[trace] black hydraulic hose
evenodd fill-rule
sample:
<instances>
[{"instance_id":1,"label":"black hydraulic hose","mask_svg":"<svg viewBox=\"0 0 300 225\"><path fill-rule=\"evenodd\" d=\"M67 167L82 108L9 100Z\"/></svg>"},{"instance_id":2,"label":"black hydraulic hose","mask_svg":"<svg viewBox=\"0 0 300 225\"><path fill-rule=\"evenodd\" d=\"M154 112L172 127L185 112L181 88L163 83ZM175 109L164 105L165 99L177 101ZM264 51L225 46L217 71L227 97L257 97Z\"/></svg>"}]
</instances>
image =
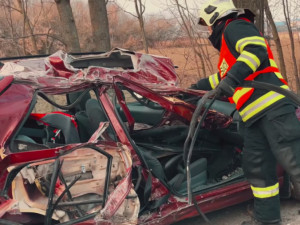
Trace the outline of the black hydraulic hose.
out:
<instances>
[{"instance_id":1,"label":"black hydraulic hose","mask_svg":"<svg viewBox=\"0 0 300 225\"><path fill-rule=\"evenodd\" d=\"M192 197L191 182L190 165L190 161L192 154L193 148L197 137L201 126L204 120L209 109L213 103L218 94L218 91L219 90L215 89L208 92L198 101L197 106L194 112L191 120L187 138L186 139L184 145L184 160L186 168L187 179L187 183L188 199L189 204L192 204ZM206 108L199 122L200 123L197 123L199 117L209 98L210 98L213 97L213 99Z\"/></svg>"},{"instance_id":2,"label":"black hydraulic hose","mask_svg":"<svg viewBox=\"0 0 300 225\"><path fill-rule=\"evenodd\" d=\"M209 219L207 217L202 211L198 205L196 200L194 196L193 198L193 202L198 213L199 213L206 223L211 223Z\"/></svg>"},{"instance_id":3,"label":"black hydraulic hose","mask_svg":"<svg viewBox=\"0 0 300 225\"><path fill-rule=\"evenodd\" d=\"M260 89L269 90L267 91L272 91L276 92L285 96L291 100L298 105L300 105L300 97L293 92L289 90L281 88L281 87L267 83L263 82L253 81L244 81L242 85L242 87L250 87Z\"/></svg>"},{"instance_id":4,"label":"black hydraulic hose","mask_svg":"<svg viewBox=\"0 0 300 225\"><path fill-rule=\"evenodd\" d=\"M198 123L192 138L187 157L186 161L187 179L187 183L188 199L190 205L192 202L192 194L191 181L190 164L191 158L195 143L202 125L206 117L208 111L215 100L217 96L217 94L215 94L215 95L211 101L210 101L208 106L205 109L205 110L201 116L199 123ZM201 107L202 109L204 106L208 99L203 99L205 100L201 101L201 105L199 104Z\"/></svg>"},{"instance_id":5,"label":"black hydraulic hose","mask_svg":"<svg viewBox=\"0 0 300 225\"><path fill-rule=\"evenodd\" d=\"M194 135L195 131L199 116L209 98L216 95L217 91L216 89L215 89L208 92L198 101L197 106L194 112L191 120L187 137L184 144L184 162L186 163L186 161L188 153L189 145ZM186 164L184 165L186 166Z\"/></svg>"}]
</instances>

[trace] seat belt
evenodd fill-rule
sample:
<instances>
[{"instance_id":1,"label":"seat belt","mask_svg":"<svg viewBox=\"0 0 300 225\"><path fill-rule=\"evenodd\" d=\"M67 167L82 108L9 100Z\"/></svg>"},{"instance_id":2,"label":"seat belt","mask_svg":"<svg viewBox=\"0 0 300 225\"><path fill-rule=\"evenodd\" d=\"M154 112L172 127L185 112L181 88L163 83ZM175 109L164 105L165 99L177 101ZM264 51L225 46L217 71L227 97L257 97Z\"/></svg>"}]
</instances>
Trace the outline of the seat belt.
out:
<instances>
[{"instance_id":1,"label":"seat belt","mask_svg":"<svg viewBox=\"0 0 300 225\"><path fill-rule=\"evenodd\" d=\"M157 208L166 203L170 196L171 195L169 191L169 193L154 201L152 201L150 202L149 199L151 195L152 185L152 175L150 171L148 171L148 177L145 185L144 192L144 205L140 211L139 214L139 216L145 211L148 209L152 210ZM150 207L149 204L150 203L151 203Z\"/></svg>"},{"instance_id":2,"label":"seat belt","mask_svg":"<svg viewBox=\"0 0 300 225\"><path fill-rule=\"evenodd\" d=\"M140 211L139 214L139 216L145 211L149 204L149 199L151 195L152 185L152 175L149 169L148 171L148 177L145 185L144 192L144 205Z\"/></svg>"}]
</instances>

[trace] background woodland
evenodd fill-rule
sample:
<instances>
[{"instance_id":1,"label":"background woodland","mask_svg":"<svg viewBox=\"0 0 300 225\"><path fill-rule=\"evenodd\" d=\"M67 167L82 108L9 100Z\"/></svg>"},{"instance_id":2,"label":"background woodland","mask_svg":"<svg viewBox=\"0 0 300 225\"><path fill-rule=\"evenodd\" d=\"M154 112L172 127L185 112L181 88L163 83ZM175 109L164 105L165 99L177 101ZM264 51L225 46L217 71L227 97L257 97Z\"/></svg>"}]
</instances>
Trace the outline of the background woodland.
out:
<instances>
[{"instance_id":1,"label":"background woodland","mask_svg":"<svg viewBox=\"0 0 300 225\"><path fill-rule=\"evenodd\" d=\"M177 72L181 87L187 87L192 83L215 72L218 58L218 52L212 48L207 38L209 34L206 28L197 25L197 12L203 1L199 0L194 3L192 8L187 2L192 0L171 0L161 1L161 7L163 11L153 14L147 14L146 2L151 0L124 0L136 10L130 12L116 0L6 0L0 0L0 57L15 57L31 55L48 55L60 50L72 53L79 52L105 52L117 47L125 49L170 57L178 68ZM285 77L294 91L300 94L300 18L299 14L300 0L234 0L237 7L251 9L256 15L256 25L268 40L282 73Z\"/></svg>"}]
</instances>

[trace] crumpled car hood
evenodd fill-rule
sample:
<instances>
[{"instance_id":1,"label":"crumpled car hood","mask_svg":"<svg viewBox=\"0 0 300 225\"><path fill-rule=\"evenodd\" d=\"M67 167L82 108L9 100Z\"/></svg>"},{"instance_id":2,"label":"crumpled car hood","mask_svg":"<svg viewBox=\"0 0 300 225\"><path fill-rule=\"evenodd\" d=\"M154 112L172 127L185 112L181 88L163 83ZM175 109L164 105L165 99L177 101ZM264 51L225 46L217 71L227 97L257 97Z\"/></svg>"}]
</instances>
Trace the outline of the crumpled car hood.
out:
<instances>
[{"instance_id":1,"label":"crumpled car hood","mask_svg":"<svg viewBox=\"0 0 300 225\"><path fill-rule=\"evenodd\" d=\"M121 49L114 49L111 51L106 53L94 55L94 57L101 58L107 58L113 53L117 52L121 55L126 55L131 57L133 69L97 67L91 66L85 69L78 69L71 66L71 63L77 59L61 51L59 51L46 58L39 58L22 60L18 60L11 62L6 62L0 71L0 75L3 76L14 75L15 82L28 83L46 92L51 92L51 90L59 89L63 90L73 88L79 85L82 86L87 86L92 83L112 83L115 76L120 76L143 84L143 85L153 89L157 88L162 89L176 87L178 80L173 63L170 59L163 57L136 53Z\"/></svg>"}]
</instances>

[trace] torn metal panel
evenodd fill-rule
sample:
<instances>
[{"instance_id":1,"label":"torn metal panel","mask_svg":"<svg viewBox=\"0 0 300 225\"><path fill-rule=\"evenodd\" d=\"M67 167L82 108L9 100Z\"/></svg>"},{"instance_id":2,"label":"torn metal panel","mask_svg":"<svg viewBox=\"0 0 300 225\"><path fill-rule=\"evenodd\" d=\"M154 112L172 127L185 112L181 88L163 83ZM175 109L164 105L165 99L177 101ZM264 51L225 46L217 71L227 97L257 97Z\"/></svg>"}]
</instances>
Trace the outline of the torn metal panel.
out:
<instances>
[{"instance_id":1,"label":"torn metal panel","mask_svg":"<svg viewBox=\"0 0 300 225\"><path fill-rule=\"evenodd\" d=\"M14 84L9 87L0 97L0 103L1 107L0 114L0 122L1 126L0 133L0 147L3 147L4 144L14 131L16 127L20 122L29 109L33 96L33 89L27 86L18 84L18 85Z\"/></svg>"},{"instance_id":2,"label":"torn metal panel","mask_svg":"<svg viewBox=\"0 0 300 225\"><path fill-rule=\"evenodd\" d=\"M83 196L86 200L88 195L94 195L93 200L97 195L102 196L104 192L104 183L106 175L106 170L107 160L104 156L89 148L80 148L60 157L63 163L60 171L65 181L69 183L78 175L83 177L70 188L70 193L73 199L79 201ZM132 186L130 178L131 166L132 165L129 151L121 147L114 148L110 147L105 147L105 151L113 156L113 161L110 176L109 192L110 192L109 198L105 208L101 210L101 215L106 215L102 218L109 220L117 213L116 218L122 215L131 221L137 221L139 206L139 201L136 194L131 188ZM54 160L49 160L32 163L22 169L13 182L12 189L13 204L11 203L9 208L17 210L21 213L36 213L45 216L48 202L48 186L46 185L49 175L53 173L53 164ZM70 212L63 210L69 208L61 208L53 211L52 219L62 222L69 221ZM55 200L65 189L64 185L58 179L55 189ZM101 204L96 204L91 208L81 207L81 210L86 211L86 213L101 209ZM10 212L7 206L3 205L3 211ZM66 195L61 202L69 201ZM125 199L129 194L130 198L125 201ZM90 174L87 176L83 175Z\"/></svg>"}]
</instances>

